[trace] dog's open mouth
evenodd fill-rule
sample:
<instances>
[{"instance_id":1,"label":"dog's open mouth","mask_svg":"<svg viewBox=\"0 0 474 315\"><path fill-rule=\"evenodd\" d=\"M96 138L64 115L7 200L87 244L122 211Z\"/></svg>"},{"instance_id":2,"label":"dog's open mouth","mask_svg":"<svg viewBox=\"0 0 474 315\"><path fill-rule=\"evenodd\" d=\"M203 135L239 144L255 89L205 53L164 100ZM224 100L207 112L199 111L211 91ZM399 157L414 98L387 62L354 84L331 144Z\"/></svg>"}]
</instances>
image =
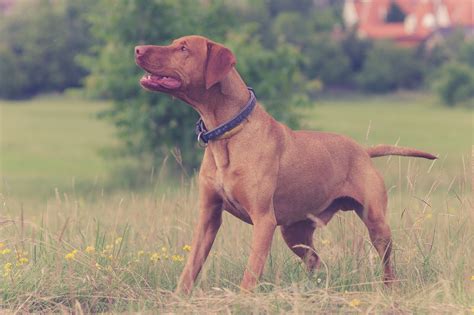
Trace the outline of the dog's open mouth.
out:
<instances>
[{"instance_id":1,"label":"dog's open mouth","mask_svg":"<svg viewBox=\"0 0 474 315\"><path fill-rule=\"evenodd\" d=\"M180 87L182 83L181 80L178 79L174 77L147 73L140 79L140 84L144 87L152 90L154 89L158 89L163 88L171 90L176 89Z\"/></svg>"}]
</instances>

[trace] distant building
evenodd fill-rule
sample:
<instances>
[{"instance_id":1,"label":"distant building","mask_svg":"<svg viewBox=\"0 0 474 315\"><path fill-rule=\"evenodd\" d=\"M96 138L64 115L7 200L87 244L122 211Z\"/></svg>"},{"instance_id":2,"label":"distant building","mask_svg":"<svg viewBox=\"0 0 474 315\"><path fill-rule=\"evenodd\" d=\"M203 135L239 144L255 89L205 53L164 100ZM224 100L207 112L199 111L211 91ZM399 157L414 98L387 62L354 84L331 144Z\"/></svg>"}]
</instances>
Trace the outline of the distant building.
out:
<instances>
[{"instance_id":1,"label":"distant building","mask_svg":"<svg viewBox=\"0 0 474 315\"><path fill-rule=\"evenodd\" d=\"M14 0L0 0L0 13L4 13L6 12L13 6Z\"/></svg>"},{"instance_id":2,"label":"distant building","mask_svg":"<svg viewBox=\"0 0 474 315\"><path fill-rule=\"evenodd\" d=\"M474 38L474 0L345 0L343 11L343 18L347 29L354 29L360 38L381 39L389 39L405 46L414 46L422 43L431 38L439 38L448 34L457 28L463 29L466 35Z\"/></svg>"}]
</instances>

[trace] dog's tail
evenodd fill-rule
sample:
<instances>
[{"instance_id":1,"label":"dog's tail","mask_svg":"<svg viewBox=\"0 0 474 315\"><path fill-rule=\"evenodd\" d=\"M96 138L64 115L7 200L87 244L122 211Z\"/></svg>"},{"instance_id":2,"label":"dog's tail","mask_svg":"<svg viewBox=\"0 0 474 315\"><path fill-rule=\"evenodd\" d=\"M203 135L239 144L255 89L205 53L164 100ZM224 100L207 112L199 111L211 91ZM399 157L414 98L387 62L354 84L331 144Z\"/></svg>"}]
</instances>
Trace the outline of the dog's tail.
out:
<instances>
[{"instance_id":1,"label":"dog's tail","mask_svg":"<svg viewBox=\"0 0 474 315\"><path fill-rule=\"evenodd\" d=\"M416 149L404 147L400 147L391 145L378 145L371 147L367 148L367 152L370 157L378 157L390 155L408 156L424 158L432 160L437 159L437 157L433 155Z\"/></svg>"}]
</instances>

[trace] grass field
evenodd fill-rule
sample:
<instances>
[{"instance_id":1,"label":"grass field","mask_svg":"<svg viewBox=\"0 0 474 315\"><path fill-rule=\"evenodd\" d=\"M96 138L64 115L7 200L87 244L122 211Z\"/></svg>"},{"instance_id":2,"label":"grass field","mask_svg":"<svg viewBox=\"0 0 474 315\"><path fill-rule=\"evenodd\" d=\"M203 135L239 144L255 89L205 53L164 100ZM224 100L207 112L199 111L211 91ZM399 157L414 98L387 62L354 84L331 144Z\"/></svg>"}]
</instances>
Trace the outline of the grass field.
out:
<instances>
[{"instance_id":1,"label":"grass field","mask_svg":"<svg viewBox=\"0 0 474 315\"><path fill-rule=\"evenodd\" d=\"M369 241L366 229L353 213L339 213L329 225L315 233L315 244L324 266L313 275L307 274L301 264L286 247L277 232L261 284L254 294L240 294L238 288L250 247L251 227L227 215L212 251L190 299L172 293L187 254L197 211L197 190L193 178L177 187L159 176L150 177L149 187L138 192L121 189L112 190L115 168L98 154L103 148L116 145L112 127L94 118L97 112L107 107L107 103L88 102L64 97L48 97L20 103L0 102L1 195L0 216L0 307L14 311L41 311L78 312L155 310L159 312L228 313L322 313L369 312L374 313L474 313L474 217L471 190L472 113L466 109L449 109L436 104L430 96L415 94L398 94L379 97L356 96L320 99L314 108L304 111L304 124L308 128L345 133L363 144L392 143L420 148L439 155L440 159L434 163L424 160L393 157L376 159L376 164L383 174L389 193L389 218L394 240L394 263L400 282L393 290L387 290L381 283L379 260Z\"/></svg>"},{"instance_id":2,"label":"grass field","mask_svg":"<svg viewBox=\"0 0 474 315\"><path fill-rule=\"evenodd\" d=\"M3 191L24 199L47 197L57 188L63 191L71 191L73 185L78 185L79 189L92 186L98 182L103 182L110 169L106 160L100 156L100 150L115 143L112 126L95 118L98 112L106 108L107 102L85 102L81 100L56 96L50 96L27 102L4 102L0 101L2 122L0 142L2 152L0 172L3 178Z\"/></svg>"}]
</instances>

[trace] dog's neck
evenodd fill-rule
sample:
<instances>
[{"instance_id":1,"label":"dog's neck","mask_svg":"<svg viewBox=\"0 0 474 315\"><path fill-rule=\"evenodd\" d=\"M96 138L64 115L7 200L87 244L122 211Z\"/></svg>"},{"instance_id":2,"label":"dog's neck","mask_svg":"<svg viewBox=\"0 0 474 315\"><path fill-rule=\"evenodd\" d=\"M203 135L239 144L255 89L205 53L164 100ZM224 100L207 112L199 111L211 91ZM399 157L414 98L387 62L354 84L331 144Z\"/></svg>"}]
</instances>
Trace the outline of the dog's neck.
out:
<instances>
[{"instance_id":1,"label":"dog's neck","mask_svg":"<svg viewBox=\"0 0 474 315\"><path fill-rule=\"evenodd\" d=\"M209 89L205 96L203 101L191 104L200 114L208 130L210 130L230 120L240 112L242 108L246 106L249 100L250 95L246 85L236 70L233 68L223 80Z\"/></svg>"}]
</instances>

